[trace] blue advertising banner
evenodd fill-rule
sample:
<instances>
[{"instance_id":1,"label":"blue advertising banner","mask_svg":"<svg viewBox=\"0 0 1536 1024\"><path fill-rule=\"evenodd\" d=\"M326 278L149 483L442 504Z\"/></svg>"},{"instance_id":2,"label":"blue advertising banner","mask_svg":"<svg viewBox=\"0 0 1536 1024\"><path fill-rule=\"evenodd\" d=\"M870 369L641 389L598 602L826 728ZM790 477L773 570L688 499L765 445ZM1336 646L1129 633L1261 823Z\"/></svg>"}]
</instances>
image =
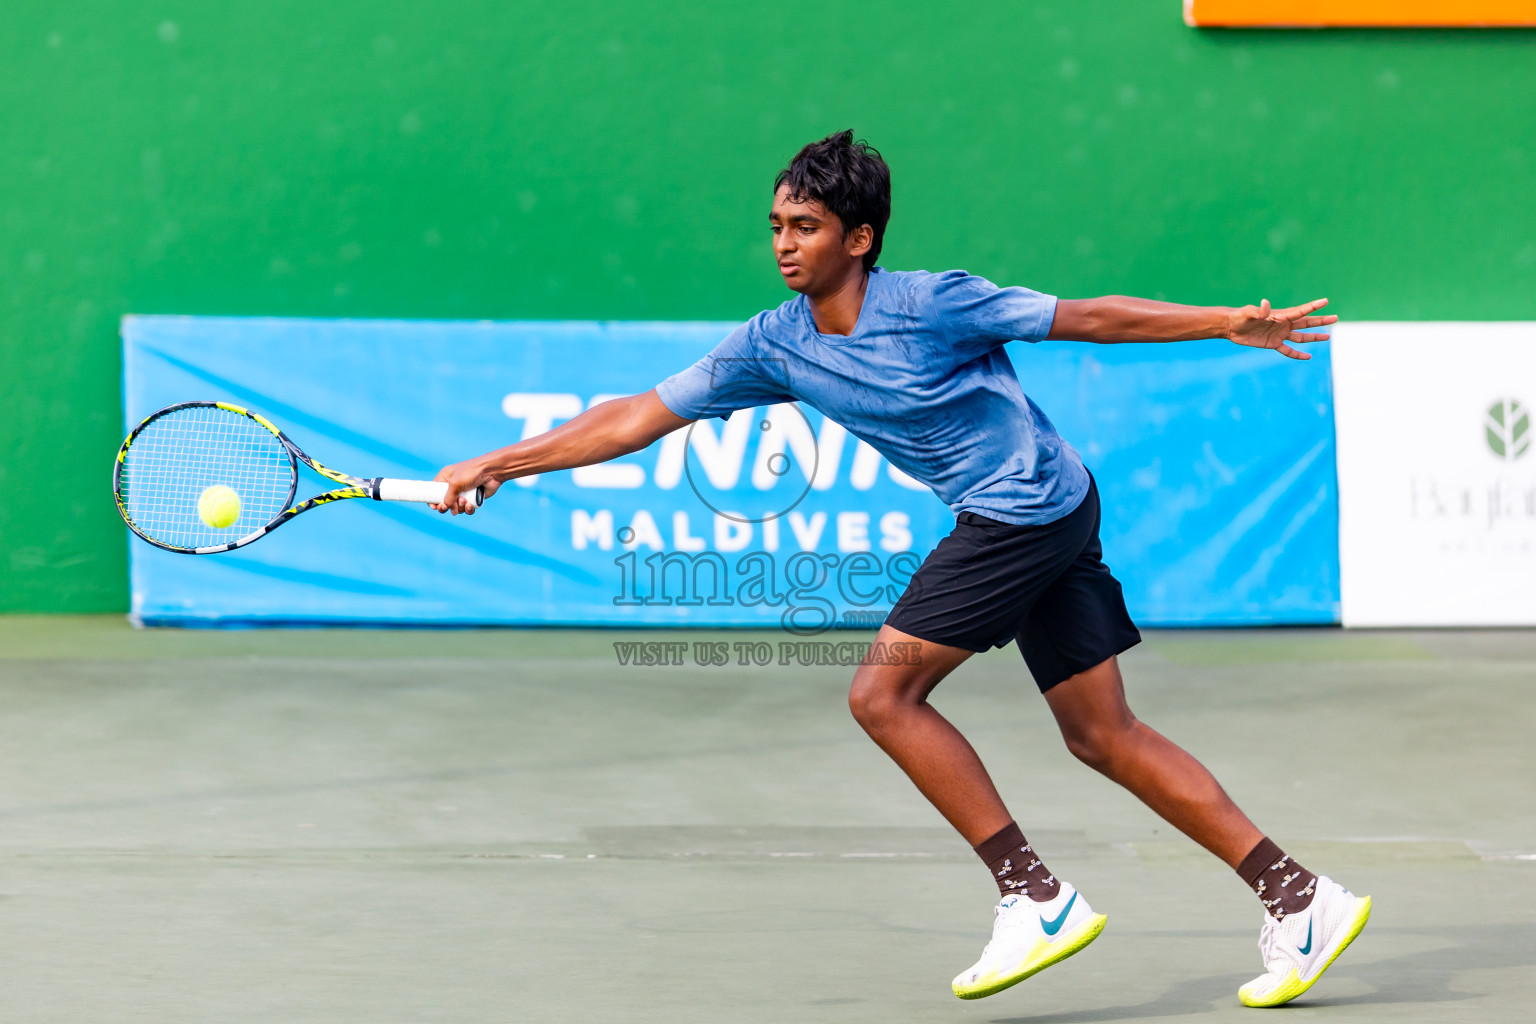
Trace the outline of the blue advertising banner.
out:
<instances>
[{"instance_id":1,"label":"blue advertising banner","mask_svg":"<svg viewBox=\"0 0 1536 1024\"><path fill-rule=\"evenodd\" d=\"M442 517L424 507L353 499L316 509L246 549L210 556L177 555L131 540L132 616L147 624L369 623L776 627L802 634L879 625L917 564L954 522L945 505L862 442L808 408L785 404L698 423L614 463L512 481L475 516ZM1012 345L1010 351L1023 384L1094 471L1103 494L1105 556L1123 582L1133 614L1144 624L1328 623L1337 620L1337 514L1327 346L1308 365L1214 341L1171 346ZM124 319L126 418L130 426L160 407L186 400L223 400L264 413L316 459L353 475L430 479L441 466L542 432L601 401L646 390L708 351L735 325L722 323L414 322L139 316ZM327 487L302 468L299 498Z\"/></svg>"}]
</instances>

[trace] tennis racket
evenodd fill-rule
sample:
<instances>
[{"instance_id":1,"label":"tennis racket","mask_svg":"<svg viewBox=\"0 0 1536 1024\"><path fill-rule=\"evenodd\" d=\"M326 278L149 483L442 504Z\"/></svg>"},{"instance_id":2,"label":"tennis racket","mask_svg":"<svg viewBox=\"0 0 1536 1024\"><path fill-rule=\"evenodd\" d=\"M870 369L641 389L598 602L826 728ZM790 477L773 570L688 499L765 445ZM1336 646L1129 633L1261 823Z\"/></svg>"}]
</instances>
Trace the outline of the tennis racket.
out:
<instances>
[{"instance_id":1,"label":"tennis racket","mask_svg":"<svg viewBox=\"0 0 1536 1024\"><path fill-rule=\"evenodd\" d=\"M354 477L323 466L305 453L277 427L259 414L223 402L186 402L160 409L141 422L122 444L113 467L116 505L128 527L145 540L168 551L192 554L220 553L249 545L305 511L334 501L356 498L441 504L447 491L446 482ZM325 479L343 485L294 504L300 461ZM474 508L484 500L481 489L464 496Z\"/></svg>"}]
</instances>

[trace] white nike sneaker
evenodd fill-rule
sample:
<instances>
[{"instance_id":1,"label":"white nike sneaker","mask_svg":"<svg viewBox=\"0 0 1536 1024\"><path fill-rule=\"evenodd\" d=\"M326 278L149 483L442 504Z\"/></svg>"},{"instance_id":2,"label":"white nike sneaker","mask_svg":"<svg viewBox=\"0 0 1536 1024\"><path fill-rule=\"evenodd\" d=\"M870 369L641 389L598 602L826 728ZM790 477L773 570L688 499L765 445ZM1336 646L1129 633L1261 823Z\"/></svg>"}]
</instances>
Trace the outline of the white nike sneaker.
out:
<instances>
[{"instance_id":1,"label":"white nike sneaker","mask_svg":"<svg viewBox=\"0 0 1536 1024\"><path fill-rule=\"evenodd\" d=\"M1272 1007L1286 1003L1307 991L1363 929L1370 915L1372 898L1356 896L1324 875L1315 879L1316 894L1306 910L1277 919L1266 911L1259 940L1259 947L1267 972L1239 989L1240 1002L1251 1007Z\"/></svg>"},{"instance_id":2,"label":"white nike sneaker","mask_svg":"<svg viewBox=\"0 0 1536 1024\"><path fill-rule=\"evenodd\" d=\"M1076 953L1095 939L1103 929L1107 917L1093 912L1086 901L1070 884L1062 882L1058 894L1048 902L1034 902L1017 892L1004 897L995 908L994 933L977 963L956 977L952 984L955 994L962 999L982 998L1003 990Z\"/></svg>"}]
</instances>

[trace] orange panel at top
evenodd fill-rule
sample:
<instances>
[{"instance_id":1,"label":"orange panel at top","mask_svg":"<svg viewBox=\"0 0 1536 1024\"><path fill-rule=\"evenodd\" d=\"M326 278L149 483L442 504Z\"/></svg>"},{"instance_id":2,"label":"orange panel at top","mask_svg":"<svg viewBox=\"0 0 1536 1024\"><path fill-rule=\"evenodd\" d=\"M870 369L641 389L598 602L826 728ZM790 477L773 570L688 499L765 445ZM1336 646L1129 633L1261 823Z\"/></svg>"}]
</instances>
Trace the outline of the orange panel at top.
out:
<instances>
[{"instance_id":1,"label":"orange panel at top","mask_svg":"<svg viewBox=\"0 0 1536 1024\"><path fill-rule=\"evenodd\" d=\"M1184 0L1185 21L1192 26L1240 26L1263 27L1307 26L1453 27L1508 26L1536 26L1536 0Z\"/></svg>"}]
</instances>

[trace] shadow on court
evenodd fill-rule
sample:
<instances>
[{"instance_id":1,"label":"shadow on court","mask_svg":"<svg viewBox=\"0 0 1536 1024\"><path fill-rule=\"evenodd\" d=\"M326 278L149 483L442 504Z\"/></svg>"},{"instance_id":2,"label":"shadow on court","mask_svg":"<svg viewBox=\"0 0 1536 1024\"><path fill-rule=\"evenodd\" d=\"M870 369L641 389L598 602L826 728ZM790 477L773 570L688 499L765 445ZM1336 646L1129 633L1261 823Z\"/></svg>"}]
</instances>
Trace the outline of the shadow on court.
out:
<instances>
[{"instance_id":1,"label":"shadow on court","mask_svg":"<svg viewBox=\"0 0 1536 1024\"><path fill-rule=\"evenodd\" d=\"M1157 997L1134 1005L1114 1005L1051 1013L1035 1016L1013 1016L993 1019L992 1024L1091 1024L1095 1022L1132 1021L1191 1016L1209 1011L1213 1005L1231 997L1239 986L1249 980L1249 976L1227 975L1183 979Z\"/></svg>"}]
</instances>

